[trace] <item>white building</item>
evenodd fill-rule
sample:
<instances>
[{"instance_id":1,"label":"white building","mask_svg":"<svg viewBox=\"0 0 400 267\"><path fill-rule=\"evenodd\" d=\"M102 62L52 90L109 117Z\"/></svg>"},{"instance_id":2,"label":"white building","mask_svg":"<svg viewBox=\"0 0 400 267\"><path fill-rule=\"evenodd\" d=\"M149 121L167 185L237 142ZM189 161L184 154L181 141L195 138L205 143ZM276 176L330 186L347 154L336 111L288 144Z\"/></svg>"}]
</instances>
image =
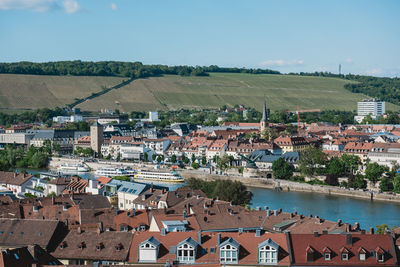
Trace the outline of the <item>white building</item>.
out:
<instances>
[{"instance_id":1,"label":"white building","mask_svg":"<svg viewBox=\"0 0 400 267\"><path fill-rule=\"evenodd\" d=\"M357 117L356 115L354 119L359 123L361 123L364 118L369 115L374 119L376 119L385 114L385 102L377 99L365 99L365 100L358 102Z\"/></svg>"},{"instance_id":2,"label":"white building","mask_svg":"<svg viewBox=\"0 0 400 267\"><path fill-rule=\"evenodd\" d=\"M73 115L69 116L59 116L53 117L53 122L60 123L74 122L78 122L83 121L83 117L79 115Z\"/></svg>"},{"instance_id":3,"label":"white building","mask_svg":"<svg viewBox=\"0 0 400 267\"><path fill-rule=\"evenodd\" d=\"M164 154L165 152L169 147L171 143L172 142L168 139L144 139L143 141L146 148L147 148L154 151L158 154Z\"/></svg>"},{"instance_id":4,"label":"white building","mask_svg":"<svg viewBox=\"0 0 400 267\"><path fill-rule=\"evenodd\" d=\"M157 121L159 120L158 116L158 112L156 111L150 111L149 114L149 121Z\"/></svg>"},{"instance_id":5,"label":"white building","mask_svg":"<svg viewBox=\"0 0 400 267\"><path fill-rule=\"evenodd\" d=\"M117 184L118 190L117 189L118 201L118 206L120 210L128 210L134 208L134 200L146 190L147 186L148 185L131 182L130 182L114 180L112 182Z\"/></svg>"},{"instance_id":6,"label":"white building","mask_svg":"<svg viewBox=\"0 0 400 267\"><path fill-rule=\"evenodd\" d=\"M20 173L6 172L0 171L0 186L8 190L9 190L13 191L15 195L22 193L25 193L25 188L28 187L32 187L33 183L32 179L33 177L32 175L28 174Z\"/></svg>"}]
</instances>

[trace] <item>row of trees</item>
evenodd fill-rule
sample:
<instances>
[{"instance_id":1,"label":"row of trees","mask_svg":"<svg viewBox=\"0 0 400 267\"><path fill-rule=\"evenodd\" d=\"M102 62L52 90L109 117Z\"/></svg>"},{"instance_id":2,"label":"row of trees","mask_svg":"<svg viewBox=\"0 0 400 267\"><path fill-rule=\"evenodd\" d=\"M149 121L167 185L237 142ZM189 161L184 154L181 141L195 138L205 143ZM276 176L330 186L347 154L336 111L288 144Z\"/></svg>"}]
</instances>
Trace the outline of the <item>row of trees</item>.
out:
<instances>
[{"instance_id":1,"label":"row of trees","mask_svg":"<svg viewBox=\"0 0 400 267\"><path fill-rule=\"evenodd\" d=\"M221 200L232 202L238 205L250 205L253 194L239 181L225 180L206 181L199 179L191 178L187 180L187 184L190 188L195 189L199 189L203 191L209 198L215 198L217 197Z\"/></svg>"},{"instance_id":2,"label":"row of trees","mask_svg":"<svg viewBox=\"0 0 400 267\"><path fill-rule=\"evenodd\" d=\"M30 111L25 111L21 113L9 114L0 112L0 125L4 125L8 127L13 124L16 124L20 122L28 123L39 122L49 122L51 125L52 119L55 116L63 116L68 115L66 111L60 108L51 109L45 108L41 109L38 109Z\"/></svg>"},{"instance_id":3,"label":"row of trees","mask_svg":"<svg viewBox=\"0 0 400 267\"><path fill-rule=\"evenodd\" d=\"M333 157L330 159L320 150L317 148L311 147L301 153L298 171L303 175L311 177L315 175L326 175L325 183L329 185L339 186L358 189L365 189L367 186L367 181L369 181L373 184L380 182L379 187L381 191L388 192L393 192L400 193L400 174L395 173L399 168L399 166L395 166L391 171L387 166L383 166L376 163L371 163L367 162L363 167L363 165L359 157L355 155L345 154L340 157ZM293 166L289 164L282 158L280 158L273 163L272 168L275 178L280 179L293 180L297 180L299 179L293 176L294 170ZM349 181L340 183L338 177L347 177ZM365 167L363 174L360 170Z\"/></svg>"},{"instance_id":4,"label":"row of trees","mask_svg":"<svg viewBox=\"0 0 400 267\"><path fill-rule=\"evenodd\" d=\"M208 72L250 73L253 74L280 74L279 72L267 69L224 68L221 68L215 65L202 67L198 66L178 66L156 65L144 65L140 62L122 62L114 61L86 62L78 60L76 61L65 61L38 63L28 62L6 63L0 63L0 73L22 74L45 75L64 75L87 76L114 76L136 78L140 78L169 74L185 76L209 76Z\"/></svg>"},{"instance_id":5,"label":"row of trees","mask_svg":"<svg viewBox=\"0 0 400 267\"><path fill-rule=\"evenodd\" d=\"M0 151L0 170L4 171L8 171L15 168L43 168L47 166L51 155L54 152L58 149L60 149L54 146L49 142L44 142L44 146L39 148L31 146L27 149L25 149L21 146L10 145L5 147L5 149Z\"/></svg>"}]
</instances>

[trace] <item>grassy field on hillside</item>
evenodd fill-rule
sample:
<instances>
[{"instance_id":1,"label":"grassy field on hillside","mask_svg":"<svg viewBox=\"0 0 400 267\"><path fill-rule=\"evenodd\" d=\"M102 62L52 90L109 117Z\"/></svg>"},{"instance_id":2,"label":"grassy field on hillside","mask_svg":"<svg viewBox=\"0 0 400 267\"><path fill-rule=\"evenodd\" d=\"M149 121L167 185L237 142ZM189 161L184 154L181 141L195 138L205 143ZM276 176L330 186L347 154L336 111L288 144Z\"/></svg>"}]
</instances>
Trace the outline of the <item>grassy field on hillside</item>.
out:
<instances>
[{"instance_id":1,"label":"grassy field on hillside","mask_svg":"<svg viewBox=\"0 0 400 267\"><path fill-rule=\"evenodd\" d=\"M343 85L350 81L334 78L313 77L282 75L257 75L245 74L211 73L210 77L184 77L173 75L161 77L136 80L130 84L120 89L112 91L107 94L79 105L82 109L97 110L101 107L117 108L123 111L169 109L190 108L219 107L225 104L229 105L242 104L261 109L264 96L266 96L269 108L276 110L286 109L295 110L298 106L302 109L323 109L356 110L357 102L367 96L359 94L354 94L344 89ZM387 108L391 110L398 110L400 107L387 103Z\"/></svg>"},{"instance_id":2,"label":"grassy field on hillside","mask_svg":"<svg viewBox=\"0 0 400 267\"><path fill-rule=\"evenodd\" d=\"M355 110L358 101L366 97L365 95L352 93L344 89L343 85L350 81L333 78L261 74L257 75L247 74L217 73L211 73L209 77L185 77L174 75L169 75L136 80L119 89L113 90L99 97L87 101L78 105L82 110L98 111L103 108L117 108L123 111L129 112L133 110L140 111L187 108L215 108L224 105L232 106L238 104L254 107L261 110L264 94L267 99L267 106L273 110L280 110L284 109L295 110L298 106L302 109L322 109ZM92 93L101 91L103 86L110 87L122 82L123 78L111 77L17 75L14 74L0 74L0 111L9 110L64 106L73 102L77 98L89 97ZM387 110L399 110L400 107L387 103Z\"/></svg>"},{"instance_id":3,"label":"grassy field on hillside","mask_svg":"<svg viewBox=\"0 0 400 267\"><path fill-rule=\"evenodd\" d=\"M53 108L57 106L62 107L66 104L72 103L75 98L81 98L90 94L101 90L103 86L109 87L119 83L124 79L113 77L61 76L18 75L14 74L0 74L0 111L7 109L25 109L42 108L46 107Z\"/></svg>"}]
</instances>

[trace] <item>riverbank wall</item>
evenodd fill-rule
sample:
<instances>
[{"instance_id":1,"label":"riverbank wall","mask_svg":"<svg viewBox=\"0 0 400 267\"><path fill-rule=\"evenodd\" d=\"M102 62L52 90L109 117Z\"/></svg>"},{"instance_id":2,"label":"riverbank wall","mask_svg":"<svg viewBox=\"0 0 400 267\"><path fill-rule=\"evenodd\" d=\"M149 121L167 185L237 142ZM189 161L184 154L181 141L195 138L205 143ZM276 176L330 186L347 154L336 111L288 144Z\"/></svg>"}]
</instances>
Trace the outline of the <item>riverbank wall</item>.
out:
<instances>
[{"instance_id":1,"label":"riverbank wall","mask_svg":"<svg viewBox=\"0 0 400 267\"><path fill-rule=\"evenodd\" d=\"M322 194L351 197L361 199L393 202L400 203L400 194L394 194L380 193L360 190L348 189L333 186L321 185L314 185L284 180L275 179L260 177L254 177L250 178L239 175L232 174L226 175L222 175L206 173L204 171L188 169L190 170L180 170L179 172L183 178L187 179L191 177L209 181L219 179L228 179L242 182L245 185L249 187L262 188L281 190L285 192L291 191L298 192L320 193ZM153 168L155 165L147 164L128 163L108 161L100 161L98 162L86 162L84 163L93 170L106 166L119 166L123 165L131 167L135 169L138 168ZM49 168L57 168L63 163L78 163L79 159L74 159L53 157L49 164Z\"/></svg>"},{"instance_id":2,"label":"riverbank wall","mask_svg":"<svg viewBox=\"0 0 400 267\"><path fill-rule=\"evenodd\" d=\"M181 172L182 177L187 179L192 177L208 181L220 179L228 179L241 182L248 187L263 188L278 190L285 192L303 192L316 193L339 196L343 196L375 201L386 201L400 203L400 195L393 194L379 193L368 191L348 189L333 186L321 185L314 185L284 180L263 178L246 178L241 176L221 175L199 173L199 172L185 170Z\"/></svg>"}]
</instances>

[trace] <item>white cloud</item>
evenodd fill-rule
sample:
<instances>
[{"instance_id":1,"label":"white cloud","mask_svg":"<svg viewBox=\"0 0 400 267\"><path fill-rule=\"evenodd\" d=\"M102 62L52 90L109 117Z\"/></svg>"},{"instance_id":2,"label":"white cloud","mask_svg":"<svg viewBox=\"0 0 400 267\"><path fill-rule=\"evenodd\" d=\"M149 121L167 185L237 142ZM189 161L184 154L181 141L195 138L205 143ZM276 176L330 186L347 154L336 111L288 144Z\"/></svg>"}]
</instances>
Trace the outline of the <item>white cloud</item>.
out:
<instances>
[{"instance_id":1,"label":"white cloud","mask_svg":"<svg viewBox=\"0 0 400 267\"><path fill-rule=\"evenodd\" d=\"M115 3L111 3L110 7L112 11L113 10L114 11L118 9L117 5Z\"/></svg>"},{"instance_id":2,"label":"white cloud","mask_svg":"<svg viewBox=\"0 0 400 267\"><path fill-rule=\"evenodd\" d=\"M63 4L64 10L66 13L70 14L78 12L81 8L79 4L76 0L64 0L62 4Z\"/></svg>"},{"instance_id":3,"label":"white cloud","mask_svg":"<svg viewBox=\"0 0 400 267\"><path fill-rule=\"evenodd\" d=\"M349 58L347 58L343 61L346 63L351 64L354 62L353 59Z\"/></svg>"},{"instance_id":4,"label":"white cloud","mask_svg":"<svg viewBox=\"0 0 400 267\"><path fill-rule=\"evenodd\" d=\"M57 8L58 6L57 0L0 0L0 10L31 10L37 12L45 12L51 9Z\"/></svg>"},{"instance_id":5,"label":"white cloud","mask_svg":"<svg viewBox=\"0 0 400 267\"><path fill-rule=\"evenodd\" d=\"M362 73L364 74L373 76L376 75L382 75L384 73L383 69L379 68L374 68L376 69L372 69L366 70Z\"/></svg>"},{"instance_id":6,"label":"white cloud","mask_svg":"<svg viewBox=\"0 0 400 267\"><path fill-rule=\"evenodd\" d=\"M275 60L270 60L264 61L259 64L261 66L277 66L281 67L286 66L290 66L303 65L304 63L304 61L302 60L296 60L286 61L282 59L279 59Z\"/></svg>"},{"instance_id":7,"label":"white cloud","mask_svg":"<svg viewBox=\"0 0 400 267\"><path fill-rule=\"evenodd\" d=\"M62 9L67 13L71 14L76 12L80 10L81 8L77 0L0 0L0 10L28 10L36 12L46 12L51 10Z\"/></svg>"}]
</instances>

